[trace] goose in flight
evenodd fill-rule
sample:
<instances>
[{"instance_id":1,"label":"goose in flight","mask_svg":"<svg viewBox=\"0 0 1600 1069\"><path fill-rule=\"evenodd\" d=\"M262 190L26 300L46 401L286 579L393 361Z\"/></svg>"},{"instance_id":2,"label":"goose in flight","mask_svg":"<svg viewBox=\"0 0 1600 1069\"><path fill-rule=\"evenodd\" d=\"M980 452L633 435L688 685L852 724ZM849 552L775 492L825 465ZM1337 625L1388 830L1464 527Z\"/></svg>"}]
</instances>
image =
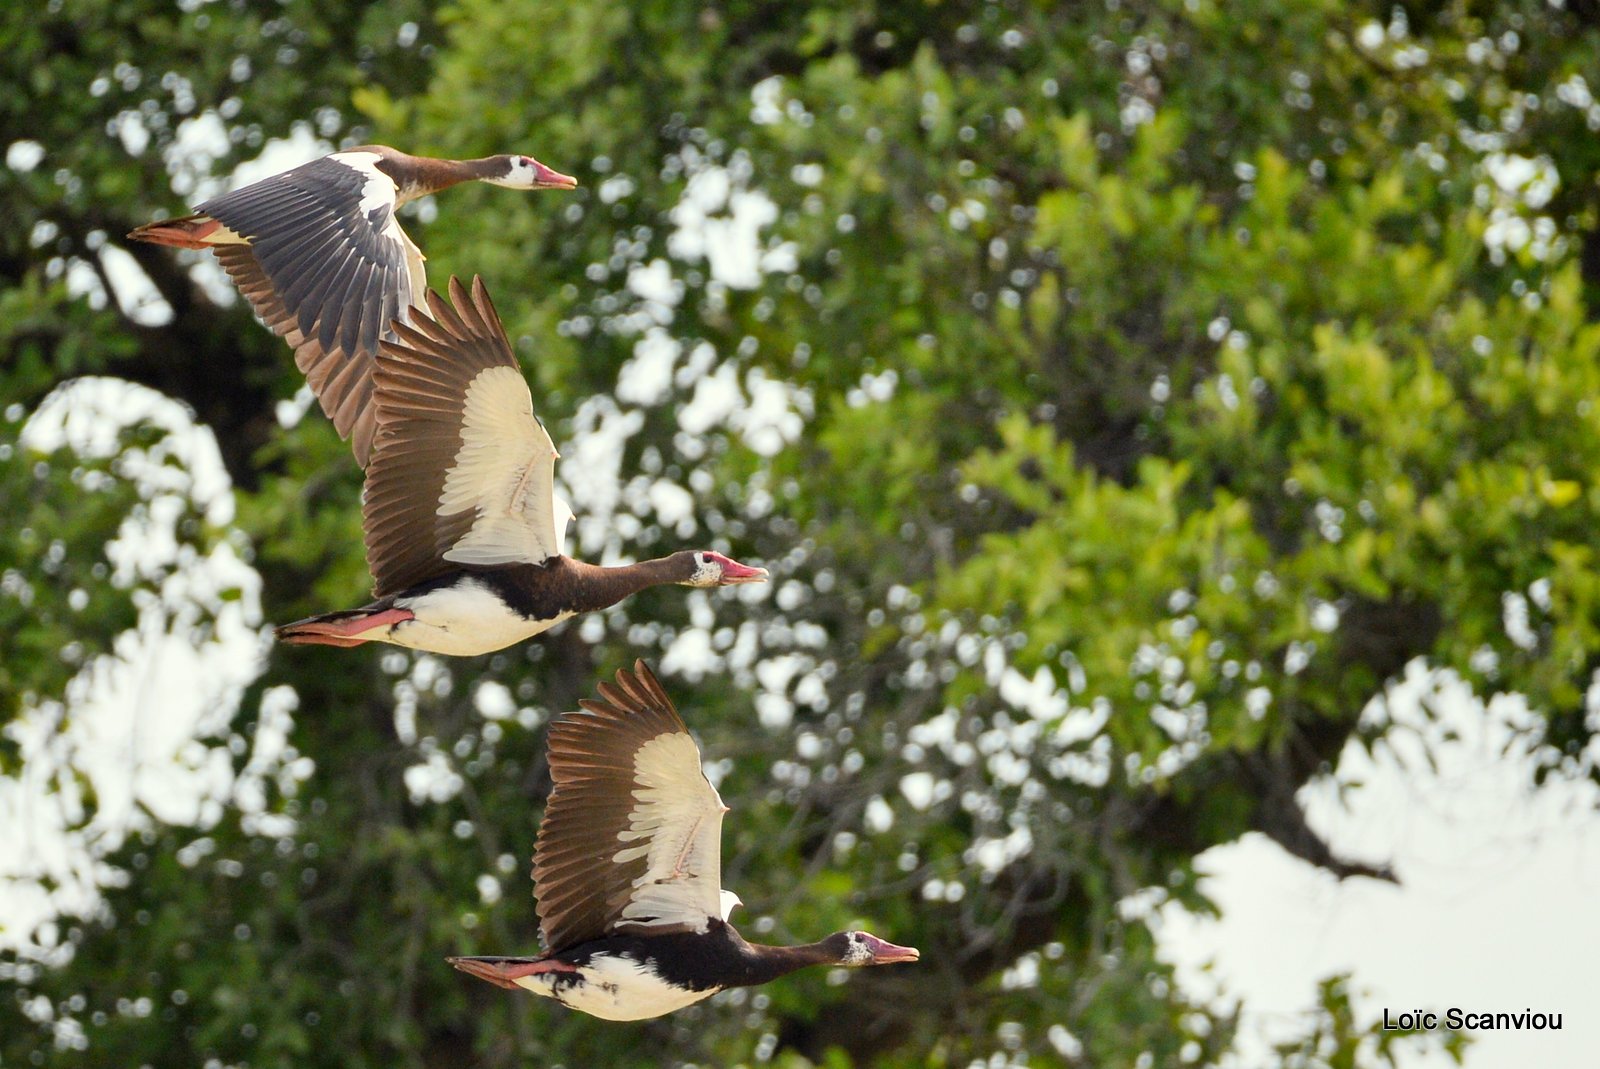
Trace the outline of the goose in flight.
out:
<instances>
[{"instance_id":1,"label":"goose in flight","mask_svg":"<svg viewBox=\"0 0 1600 1069\"><path fill-rule=\"evenodd\" d=\"M340 151L203 202L192 215L150 223L130 232L130 239L183 248L210 249L265 324L288 343L315 396L363 467L369 463L376 426L371 403L373 364L380 340L394 338L391 322L405 320L426 289L424 256L400 226L395 210L407 202L470 180L523 190L576 188L576 181L525 155L499 155L467 161L411 156L386 146L371 145Z\"/></svg>"},{"instance_id":2,"label":"goose in flight","mask_svg":"<svg viewBox=\"0 0 1600 1069\"><path fill-rule=\"evenodd\" d=\"M566 713L549 728L549 765L553 784L535 846L533 880L544 953L529 957L449 957L455 968L508 989L522 988L607 1020L638 1020L666 1015L730 987L762 984L809 965L870 966L919 960L917 949L894 945L864 931L840 931L810 945L772 946L748 943L727 921L738 897L720 887L721 823L726 808L703 772L699 750L652 672L643 661L616 673L616 686L600 683L598 700L581 699L582 712Z\"/></svg>"},{"instance_id":3,"label":"goose in flight","mask_svg":"<svg viewBox=\"0 0 1600 1069\"><path fill-rule=\"evenodd\" d=\"M395 323L396 340L382 342L373 375L377 436L365 480L363 527L376 600L358 609L322 614L279 627L276 636L285 643L348 646L377 641L449 655L467 656L491 652L545 631L573 615L605 608L647 587L664 584L704 587L765 581L768 573L709 550L683 550L661 558L606 568L564 556L564 535L573 512L552 490L557 451L532 406L531 395L482 280L474 277L470 294L456 278L449 280L450 304L431 290L407 323Z\"/></svg>"}]
</instances>

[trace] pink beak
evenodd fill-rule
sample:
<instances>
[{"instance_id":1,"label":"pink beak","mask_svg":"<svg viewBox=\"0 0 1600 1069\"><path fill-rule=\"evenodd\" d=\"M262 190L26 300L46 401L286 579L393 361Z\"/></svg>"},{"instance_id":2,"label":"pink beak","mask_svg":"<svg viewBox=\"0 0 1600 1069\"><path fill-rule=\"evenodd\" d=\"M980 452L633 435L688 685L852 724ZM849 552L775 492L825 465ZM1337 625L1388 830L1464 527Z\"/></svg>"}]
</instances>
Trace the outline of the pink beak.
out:
<instances>
[{"instance_id":1,"label":"pink beak","mask_svg":"<svg viewBox=\"0 0 1600 1069\"><path fill-rule=\"evenodd\" d=\"M916 961L920 959L920 952L915 948L896 945L883 940L869 934L863 933L873 954L873 964L887 964Z\"/></svg>"},{"instance_id":2,"label":"pink beak","mask_svg":"<svg viewBox=\"0 0 1600 1069\"><path fill-rule=\"evenodd\" d=\"M576 178L557 172L536 160L532 160L535 171L535 189L575 189L578 184Z\"/></svg>"},{"instance_id":3,"label":"pink beak","mask_svg":"<svg viewBox=\"0 0 1600 1069\"><path fill-rule=\"evenodd\" d=\"M727 585L767 581L768 572L765 568L748 566L724 557L722 561L722 576L719 585Z\"/></svg>"}]
</instances>

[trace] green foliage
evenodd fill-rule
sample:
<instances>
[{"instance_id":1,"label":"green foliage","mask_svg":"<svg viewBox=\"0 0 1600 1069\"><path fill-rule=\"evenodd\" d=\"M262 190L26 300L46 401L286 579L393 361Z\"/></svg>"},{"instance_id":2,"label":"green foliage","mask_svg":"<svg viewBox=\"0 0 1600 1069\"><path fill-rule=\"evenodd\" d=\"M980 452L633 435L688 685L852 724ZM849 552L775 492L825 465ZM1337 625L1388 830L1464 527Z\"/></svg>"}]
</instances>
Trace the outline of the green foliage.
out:
<instances>
[{"instance_id":1,"label":"green foliage","mask_svg":"<svg viewBox=\"0 0 1600 1069\"><path fill-rule=\"evenodd\" d=\"M6 635L6 656L0 667L0 723L9 723L27 711L68 693L71 683L101 658L112 655L115 638L135 626L137 614L130 590L154 596L171 570L153 562L151 567L120 568L107 557L107 546L149 515L153 495L122 474L127 465L163 455L165 432L146 423L120 429L111 459L79 455L67 447L47 454L17 439L23 408L13 405L0 424L0 509L8 519L0 536L0 627ZM16 776L18 751L14 735L0 732L0 771Z\"/></svg>"},{"instance_id":2,"label":"green foliage","mask_svg":"<svg viewBox=\"0 0 1600 1069\"><path fill-rule=\"evenodd\" d=\"M196 163L177 148L186 121L215 114L228 147L198 170L220 175L299 123L332 142L382 141L441 156L524 150L583 180L574 195L455 189L407 227L429 254L431 278L482 273L511 332L578 503L605 523L577 537L590 560L712 545L772 568L770 589L738 596L656 591L521 648L448 665L391 651L278 649L197 746L233 786L216 811L188 822L150 817L109 858L104 903L64 916L58 943L0 956L0 1064L727 1065L1211 1064L1236 1049L1236 1014L1182 990L1132 900L1206 910L1192 860L1252 828L1341 875L1370 871L1321 849L1292 799L1352 739L1382 745L1358 713L1412 658L1530 701L1544 774L1597 777L1585 704L1600 643L1593 531L1600 516L1596 243L1600 108L1577 90L1600 50L1589 6L1128 0L1073 9L1033 3L609 4L463 0L453 5L69 3L7 13L0 261L0 502L11 519L0 538L0 775L17 776L19 717L93 692L90 665L209 550L235 545L259 574L268 621L359 603L366 592L355 465L320 416L282 427L275 408L300 385L282 344L195 283L188 260L119 236L192 198ZM526 870L544 789L543 724L640 654L660 662L730 801L724 881L751 906L734 918L752 939L791 942L857 923L924 951L917 968L803 975L641 1025L608 1026L460 979L444 955L534 949ZM88 372L119 375L185 401L215 434L234 486L231 516L186 498L170 561L114 583L105 547L152 496L128 458L159 453L158 431L125 431L110 460L29 451L18 428L59 381ZM1275 1052L1280 1065L1393 1065L1411 1043L1461 1052L1459 1036L1373 1037L1343 978L1329 979L1302 1037ZM695 242L696 213L753 235L755 267L729 266ZM117 301L114 250L132 257L172 316L136 316ZM1501 185L1509 157L1548 164L1560 181ZM665 384L644 390L647 343L677 346ZM179 636L213 645L226 589Z\"/></svg>"}]
</instances>

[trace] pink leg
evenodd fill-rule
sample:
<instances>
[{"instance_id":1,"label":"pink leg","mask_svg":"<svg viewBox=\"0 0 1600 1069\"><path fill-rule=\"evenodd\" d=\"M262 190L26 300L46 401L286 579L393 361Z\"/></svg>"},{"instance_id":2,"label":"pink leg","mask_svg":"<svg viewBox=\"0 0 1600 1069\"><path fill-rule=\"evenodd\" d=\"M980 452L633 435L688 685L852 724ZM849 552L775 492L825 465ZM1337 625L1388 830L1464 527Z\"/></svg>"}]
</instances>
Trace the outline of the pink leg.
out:
<instances>
[{"instance_id":1,"label":"pink leg","mask_svg":"<svg viewBox=\"0 0 1600 1069\"><path fill-rule=\"evenodd\" d=\"M340 616L332 619L313 618L281 627L277 633L279 640L293 644L323 644L344 647L355 646L371 640L366 634L371 631L414 619L414 613L405 609L391 608L367 615Z\"/></svg>"},{"instance_id":2,"label":"pink leg","mask_svg":"<svg viewBox=\"0 0 1600 1069\"><path fill-rule=\"evenodd\" d=\"M577 966L551 959L533 959L453 957L446 960L455 968L489 982L510 989L518 989L515 979L545 973L574 973L579 970Z\"/></svg>"}]
</instances>

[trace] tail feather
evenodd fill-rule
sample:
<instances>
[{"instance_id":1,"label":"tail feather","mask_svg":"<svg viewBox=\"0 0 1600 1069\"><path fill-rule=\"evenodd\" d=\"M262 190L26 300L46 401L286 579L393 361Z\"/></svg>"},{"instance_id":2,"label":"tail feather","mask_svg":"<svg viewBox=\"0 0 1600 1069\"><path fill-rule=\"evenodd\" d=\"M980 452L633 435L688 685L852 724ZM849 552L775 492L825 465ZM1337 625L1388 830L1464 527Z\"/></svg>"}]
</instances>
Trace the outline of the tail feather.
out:
<instances>
[{"instance_id":1,"label":"tail feather","mask_svg":"<svg viewBox=\"0 0 1600 1069\"><path fill-rule=\"evenodd\" d=\"M217 220L205 215L192 215L153 222L136 228L127 235L130 239L179 248L206 249L213 243L205 240L221 227Z\"/></svg>"}]
</instances>

